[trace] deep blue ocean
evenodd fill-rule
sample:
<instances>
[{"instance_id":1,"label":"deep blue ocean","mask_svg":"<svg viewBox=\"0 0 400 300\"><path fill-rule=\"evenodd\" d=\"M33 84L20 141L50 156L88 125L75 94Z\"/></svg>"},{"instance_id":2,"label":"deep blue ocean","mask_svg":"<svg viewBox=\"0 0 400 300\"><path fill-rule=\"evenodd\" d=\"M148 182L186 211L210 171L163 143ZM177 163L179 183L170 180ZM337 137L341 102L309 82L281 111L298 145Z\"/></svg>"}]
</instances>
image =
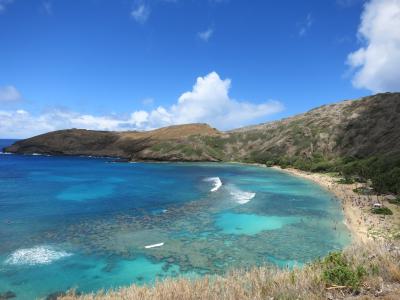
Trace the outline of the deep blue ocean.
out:
<instances>
[{"instance_id":1,"label":"deep blue ocean","mask_svg":"<svg viewBox=\"0 0 400 300\"><path fill-rule=\"evenodd\" d=\"M116 163L106 158L0 154L0 294L9 291L16 293L18 299L33 299L73 288L82 293L132 284L150 284L167 277L185 276L194 277L206 274L222 274L231 268L268 264L284 267L300 266L306 262L346 246L350 240L349 233L344 226L341 205L329 192L310 182L273 169L237 164L203 163ZM12 140L0 140L0 148L10 144Z\"/></svg>"}]
</instances>

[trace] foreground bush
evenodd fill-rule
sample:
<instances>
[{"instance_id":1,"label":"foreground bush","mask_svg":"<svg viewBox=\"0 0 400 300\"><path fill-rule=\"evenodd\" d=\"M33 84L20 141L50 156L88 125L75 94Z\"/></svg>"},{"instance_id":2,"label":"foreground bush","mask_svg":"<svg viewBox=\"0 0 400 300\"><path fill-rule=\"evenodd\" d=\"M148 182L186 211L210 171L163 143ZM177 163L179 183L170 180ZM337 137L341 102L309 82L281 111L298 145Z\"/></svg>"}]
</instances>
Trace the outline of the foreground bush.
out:
<instances>
[{"instance_id":1,"label":"foreground bush","mask_svg":"<svg viewBox=\"0 0 400 300\"><path fill-rule=\"evenodd\" d=\"M79 296L75 296L73 292L63 297L64 300L101 300L124 299L138 300L147 299L179 300L210 299L216 300L227 299L248 300L275 299L313 299L342 298L356 294L372 295L383 292L383 285L397 287L400 282L400 255L396 247L385 245L364 244L351 247L340 253L332 253L325 258L300 268L282 270L272 267L259 267L247 271L241 270L234 270L223 276L206 277L194 280L184 279L169 279L156 283L154 287L132 285L132 286L111 291Z\"/></svg>"},{"instance_id":2,"label":"foreground bush","mask_svg":"<svg viewBox=\"0 0 400 300\"><path fill-rule=\"evenodd\" d=\"M350 289L354 291L358 291L360 285L363 278L367 273L365 269L362 265L354 265L354 262L349 261L341 252L330 253L322 262L323 270L323 278L325 282L333 286L338 286Z\"/></svg>"}]
</instances>

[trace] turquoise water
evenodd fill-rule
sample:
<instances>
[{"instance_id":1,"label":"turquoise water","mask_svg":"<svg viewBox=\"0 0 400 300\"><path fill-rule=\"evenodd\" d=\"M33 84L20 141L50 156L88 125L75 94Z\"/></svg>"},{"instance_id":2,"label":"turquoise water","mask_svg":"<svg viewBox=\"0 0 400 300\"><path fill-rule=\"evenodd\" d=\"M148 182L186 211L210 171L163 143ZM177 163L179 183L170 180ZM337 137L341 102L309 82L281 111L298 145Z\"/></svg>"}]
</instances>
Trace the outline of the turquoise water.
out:
<instances>
[{"instance_id":1,"label":"turquoise water","mask_svg":"<svg viewBox=\"0 0 400 300\"><path fill-rule=\"evenodd\" d=\"M331 194L313 183L270 169L235 164L187 163L113 163L106 158L28 156L1 154L0 159L0 293L14 291L19 299L30 299L73 288L83 292L87 292L129 285L130 283L149 284L167 277L185 276L194 277L206 274L222 274L231 268L268 264L274 264L281 267L299 265L326 254L330 251L343 248L349 241L349 234L344 226L340 204Z\"/></svg>"},{"instance_id":2,"label":"turquoise water","mask_svg":"<svg viewBox=\"0 0 400 300\"><path fill-rule=\"evenodd\" d=\"M216 222L216 226L225 234L253 235L269 230L276 230L280 229L286 225L299 223L302 219L298 217L267 216L259 215L255 214L233 213L229 212L225 212L217 216Z\"/></svg>"}]
</instances>

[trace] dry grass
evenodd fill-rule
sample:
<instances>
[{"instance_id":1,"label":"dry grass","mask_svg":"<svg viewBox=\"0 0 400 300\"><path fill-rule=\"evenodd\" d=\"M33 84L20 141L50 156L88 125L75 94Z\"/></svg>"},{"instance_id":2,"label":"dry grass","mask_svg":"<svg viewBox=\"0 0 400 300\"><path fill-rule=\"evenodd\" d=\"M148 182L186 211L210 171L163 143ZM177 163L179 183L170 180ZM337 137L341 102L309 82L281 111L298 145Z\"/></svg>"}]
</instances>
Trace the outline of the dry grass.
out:
<instances>
[{"instance_id":1,"label":"dry grass","mask_svg":"<svg viewBox=\"0 0 400 300\"><path fill-rule=\"evenodd\" d=\"M291 270L287 269L283 270L269 267L260 267L245 271L241 270L232 271L224 276L206 277L194 280L182 278L178 279L169 279L156 283L154 287L133 285L125 288L121 288L117 290L77 296L72 291L61 299L66 300L103 300L126 299L133 300L152 299L175 300L208 299L212 300L231 299L243 300L248 299L256 300L261 299L330 299L342 298L367 299L371 296L378 296L384 299L396 299L400 294L400 251L394 245L370 243L369 244L355 245L332 257L339 257L341 262L345 262L346 266L335 269L336 265L326 259L320 260L301 268ZM356 280L353 286L334 284L326 278L326 273L343 278L343 272L352 278ZM356 275L361 269L360 276Z\"/></svg>"},{"instance_id":2,"label":"dry grass","mask_svg":"<svg viewBox=\"0 0 400 300\"><path fill-rule=\"evenodd\" d=\"M206 124L198 123L190 124L176 125L170 126L148 131L132 131L118 132L119 136L124 139L140 139L149 138L155 140L172 140L185 138L189 136L195 135L208 136L217 136L221 134L217 129L213 128Z\"/></svg>"}]
</instances>

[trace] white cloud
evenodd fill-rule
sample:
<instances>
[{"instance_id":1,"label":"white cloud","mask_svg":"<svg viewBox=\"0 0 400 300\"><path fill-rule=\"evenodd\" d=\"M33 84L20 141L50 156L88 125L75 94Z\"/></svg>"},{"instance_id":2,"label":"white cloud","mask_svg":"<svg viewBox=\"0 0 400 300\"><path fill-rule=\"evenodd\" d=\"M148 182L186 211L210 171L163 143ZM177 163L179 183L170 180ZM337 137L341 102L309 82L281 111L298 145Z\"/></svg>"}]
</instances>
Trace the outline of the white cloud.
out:
<instances>
[{"instance_id":1,"label":"white cloud","mask_svg":"<svg viewBox=\"0 0 400 300\"><path fill-rule=\"evenodd\" d=\"M364 46L354 52L349 54L347 62L353 70L354 74L352 82L355 87L368 89L374 92L395 91L400 91L400 0L372 0L365 4L358 30L359 37Z\"/></svg>"},{"instance_id":2,"label":"white cloud","mask_svg":"<svg viewBox=\"0 0 400 300\"><path fill-rule=\"evenodd\" d=\"M59 129L74 128L82 128L100 130L147 130L170 125L201 122L206 123L223 130L235 128L257 122L269 115L281 111L284 105L277 101L269 101L258 104L233 99L228 95L231 84L231 79L221 79L215 71L203 77L198 77L191 91L187 91L179 97L177 102L169 107L160 106L150 111L142 110L133 112L128 116L96 116L67 111L57 110L48 111L37 116L23 110L11 111L0 111L0 137L25 137Z\"/></svg>"},{"instance_id":3,"label":"white cloud","mask_svg":"<svg viewBox=\"0 0 400 300\"><path fill-rule=\"evenodd\" d=\"M167 111L171 116L174 124L181 124L195 122L205 122L221 129L226 129L240 126L249 122L254 122L254 119L278 112L282 109L282 105L278 102L274 101L265 102L261 104L254 104L247 102L243 102L230 98L229 91L231 84L231 79L222 80L215 71L203 77L198 77L196 82L191 91L183 93L178 99L178 103L174 105Z\"/></svg>"},{"instance_id":4,"label":"white cloud","mask_svg":"<svg viewBox=\"0 0 400 300\"><path fill-rule=\"evenodd\" d=\"M305 36L308 31L311 27L313 23L313 19L311 13L307 14L305 21L300 24L299 35L301 37Z\"/></svg>"},{"instance_id":5,"label":"white cloud","mask_svg":"<svg viewBox=\"0 0 400 300\"><path fill-rule=\"evenodd\" d=\"M135 127L133 128L141 128L144 126L146 126L147 121L148 123L149 113L143 110L140 111L136 111L131 114L129 122L130 123Z\"/></svg>"},{"instance_id":6,"label":"white cloud","mask_svg":"<svg viewBox=\"0 0 400 300\"><path fill-rule=\"evenodd\" d=\"M13 86L11 85L7 85L9 86L4 86L0 87L0 103L9 102L14 102L22 100L22 96L18 90Z\"/></svg>"},{"instance_id":7,"label":"white cloud","mask_svg":"<svg viewBox=\"0 0 400 300\"><path fill-rule=\"evenodd\" d=\"M198 37L202 40L206 42L210 39L214 32L215 31L211 28L208 29L208 30L201 32L198 33Z\"/></svg>"},{"instance_id":8,"label":"white cloud","mask_svg":"<svg viewBox=\"0 0 400 300\"><path fill-rule=\"evenodd\" d=\"M5 11L7 6L13 2L15 0L0 0L0 14Z\"/></svg>"},{"instance_id":9,"label":"white cloud","mask_svg":"<svg viewBox=\"0 0 400 300\"><path fill-rule=\"evenodd\" d=\"M150 14L150 9L146 4L142 3L139 3L131 12L131 17L133 17L137 22L142 24L146 22Z\"/></svg>"},{"instance_id":10,"label":"white cloud","mask_svg":"<svg viewBox=\"0 0 400 300\"><path fill-rule=\"evenodd\" d=\"M24 110L8 111L0 110L0 137L22 138L60 129L75 128L80 128L104 130L119 130L120 128L121 120L106 116L99 116L85 115L73 112L57 110L48 111L39 115L34 115Z\"/></svg>"}]
</instances>

